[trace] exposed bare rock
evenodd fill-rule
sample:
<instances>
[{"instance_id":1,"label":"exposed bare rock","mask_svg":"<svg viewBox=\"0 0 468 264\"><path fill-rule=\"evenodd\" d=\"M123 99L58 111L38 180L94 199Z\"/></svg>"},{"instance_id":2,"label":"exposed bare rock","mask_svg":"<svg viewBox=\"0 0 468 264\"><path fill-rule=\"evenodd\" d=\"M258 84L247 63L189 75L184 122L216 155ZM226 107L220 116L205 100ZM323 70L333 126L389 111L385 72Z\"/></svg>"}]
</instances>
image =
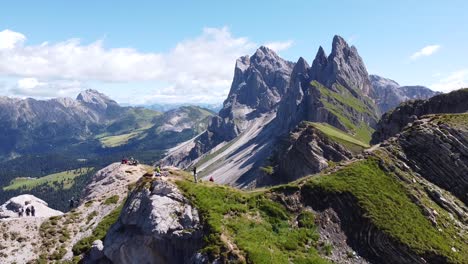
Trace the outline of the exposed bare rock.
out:
<instances>
[{"instance_id":1,"label":"exposed bare rock","mask_svg":"<svg viewBox=\"0 0 468 264\"><path fill-rule=\"evenodd\" d=\"M424 115L432 114L455 113L463 113L468 111L468 89L466 88L444 94L437 95L427 100L417 100L403 103L392 111L384 114L378 124L375 132L372 137L372 143L375 144L391 137L402 131L402 130L407 124L412 122Z\"/></svg>"},{"instance_id":2,"label":"exposed bare rock","mask_svg":"<svg viewBox=\"0 0 468 264\"><path fill-rule=\"evenodd\" d=\"M316 80L330 88L333 84L338 83L350 90L354 95L359 95L355 90L359 90L363 95L369 95L371 88L371 84L369 80L368 74L362 59L359 55L356 48L353 46L350 47L343 38L339 36L335 36L333 39L331 54L327 58L322 47L320 47L309 74L312 80Z\"/></svg>"},{"instance_id":3,"label":"exposed bare rock","mask_svg":"<svg viewBox=\"0 0 468 264\"><path fill-rule=\"evenodd\" d=\"M468 125L468 114L461 114L457 115L445 115L423 118L412 123L401 132L395 142L401 149L407 164L416 172L431 182L450 192L456 196L466 204L468 204ZM450 120L456 120L454 124L450 124ZM393 148L393 145L389 145L388 148Z\"/></svg>"},{"instance_id":4,"label":"exposed bare rock","mask_svg":"<svg viewBox=\"0 0 468 264\"><path fill-rule=\"evenodd\" d=\"M21 208L24 212L22 217L26 217L26 212L25 212L27 208L31 209L33 206L35 209L35 217L49 217L53 216L62 215L63 213L57 210L48 207L48 204L44 201L32 195L27 194L23 194L12 198L2 205L0 207L0 218L18 218L18 213Z\"/></svg>"},{"instance_id":5,"label":"exposed bare rock","mask_svg":"<svg viewBox=\"0 0 468 264\"><path fill-rule=\"evenodd\" d=\"M104 254L114 263L188 263L193 261L197 250L201 248L202 242L201 226L197 211L180 192L174 184L163 180L157 180L152 183L150 190L145 188L132 193L124 207L118 221L109 231L104 242Z\"/></svg>"},{"instance_id":6,"label":"exposed bare rock","mask_svg":"<svg viewBox=\"0 0 468 264\"><path fill-rule=\"evenodd\" d=\"M228 98L224 102L223 107L220 111L218 116L213 117L207 129L207 131L193 140L194 145L190 149L184 148L178 148L173 150L163 162L163 164L184 167L191 165L193 161L222 143L230 141L245 131L250 129L253 124L257 124L258 120L265 119L261 116L275 114L278 104L281 99L287 92L289 85L289 79L294 64L279 57L273 50L262 46L251 56L243 56L236 61L233 80Z\"/></svg>"},{"instance_id":7,"label":"exposed bare rock","mask_svg":"<svg viewBox=\"0 0 468 264\"><path fill-rule=\"evenodd\" d=\"M291 132L289 139L282 143L287 149L279 149L275 158L279 163L275 168L282 181L292 181L305 176L317 173L328 167L328 161L338 162L344 160L348 160L352 158L352 153L344 147L329 138L312 126L302 122L295 130Z\"/></svg>"}]
</instances>

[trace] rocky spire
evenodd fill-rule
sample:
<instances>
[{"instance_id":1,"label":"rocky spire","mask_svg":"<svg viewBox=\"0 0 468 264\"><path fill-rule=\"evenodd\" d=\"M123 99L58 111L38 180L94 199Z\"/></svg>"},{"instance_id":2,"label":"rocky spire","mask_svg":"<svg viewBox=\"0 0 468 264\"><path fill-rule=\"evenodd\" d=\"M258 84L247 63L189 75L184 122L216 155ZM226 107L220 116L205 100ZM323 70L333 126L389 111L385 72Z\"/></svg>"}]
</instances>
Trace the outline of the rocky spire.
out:
<instances>
[{"instance_id":1,"label":"rocky spire","mask_svg":"<svg viewBox=\"0 0 468 264\"><path fill-rule=\"evenodd\" d=\"M328 64L328 60L325 52L321 45L317 52L316 56L310 69L309 74L310 78L314 80L319 80L319 81L324 79L322 75L324 74Z\"/></svg>"},{"instance_id":2,"label":"rocky spire","mask_svg":"<svg viewBox=\"0 0 468 264\"><path fill-rule=\"evenodd\" d=\"M322 48L320 46L310 72L311 78L318 81L326 86L330 87L333 83L338 83L342 85L355 95L363 94L364 95L368 95L371 89L371 86L366 68L354 45L350 47L342 37L336 35L333 39L332 46L332 52L327 58Z\"/></svg>"}]
</instances>

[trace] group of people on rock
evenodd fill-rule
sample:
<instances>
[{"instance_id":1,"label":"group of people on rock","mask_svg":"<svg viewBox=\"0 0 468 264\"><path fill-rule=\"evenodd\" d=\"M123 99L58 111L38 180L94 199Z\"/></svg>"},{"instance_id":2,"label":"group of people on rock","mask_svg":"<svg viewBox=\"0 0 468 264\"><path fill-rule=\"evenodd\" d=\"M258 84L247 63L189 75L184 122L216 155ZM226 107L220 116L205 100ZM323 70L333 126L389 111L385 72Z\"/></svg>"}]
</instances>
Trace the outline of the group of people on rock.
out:
<instances>
[{"instance_id":1,"label":"group of people on rock","mask_svg":"<svg viewBox=\"0 0 468 264\"><path fill-rule=\"evenodd\" d=\"M69 208L71 209L79 205L80 200L78 199L74 199L74 197L72 197L69 201Z\"/></svg>"},{"instance_id":2,"label":"group of people on rock","mask_svg":"<svg viewBox=\"0 0 468 264\"><path fill-rule=\"evenodd\" d=\"M18 215L19 217L23 217L24 215L28 217L29 216L35 217L35 207L33 205L29 205L29 202L25 202L25 206L22 207L18 209Z\"/></svg>"}]
</instances>

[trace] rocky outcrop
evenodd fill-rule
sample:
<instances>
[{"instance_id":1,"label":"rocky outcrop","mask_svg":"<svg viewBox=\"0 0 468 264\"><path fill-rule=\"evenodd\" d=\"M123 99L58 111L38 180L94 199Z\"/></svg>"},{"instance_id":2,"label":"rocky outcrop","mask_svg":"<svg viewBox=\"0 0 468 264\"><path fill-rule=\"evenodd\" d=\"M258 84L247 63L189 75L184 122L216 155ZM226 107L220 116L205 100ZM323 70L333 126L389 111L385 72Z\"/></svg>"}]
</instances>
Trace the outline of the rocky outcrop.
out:
<instances>
[{"instance_id":1,"label":"rocky outcrop","mask_svg":"<svg viewBox=\"0 0 468 264\"><path fill-rule=\"evenodd\" d=\"M0 207L0 218L18 218L19 214L18 213L21 209L23 212L23 217L27 217L25 212L27 208L31 209L33 206L35 210L35 217L48 217L62 215L63 213L57 210L48 207L48 204L44 201L32 195L24 194L25 195L20 195L12 198L2 205Z\"/></svg>"},{"instance_id":2,"label":"rocky outcrop","mask_svg":"<svg viewBox=\"0 0 468 264\"><path fill-rule=\"evenodd\" d=\"M157 180L152 182L150 189L135 190L128 199L116 224L114 224L107 234L104 243L104 255L114 263L189 263L193 261L196 253L202 246L202 234L200 220L197 211L180 192L174 184L163 180Z\"/></svg>"},{"instance_id":3,"label":"rocky outcrop","mask_svg":"<svg viewBox=\"0 0 468 264\"><path fill-rule=\"evenodd\" d=\"M418 100L407 102L402 104L392 111L384 114L378 124L375 133L373 134L371 143L375 144L396 135L398 133L409 123L414 121L423 115L449 113L463 113L468 111L468 89L466 88L445 94L441 94L433 97L427 100Z\"/></svg>"},{"instance_id":4,"label":"rocky outcrop","mask_svg":"<svg viewBox=\"0 0 468 264\"><path fill-rule=\"evenodd\" d=\"M386 144L388 149L396 151L398 156L416 172L429 181L450 192L468 205L468 114L460 114L458 115L442 115L424 118L411 123L401 132L397 138L390 141L390 145Z\"/></svg>"},{"instance_id":5,"label":"rocky outcrop","mask_svg":"<svg viewBox=\"0 0 468 264\"><path fill-rule=\"evenodd\" d=\"M279 163L275 167L275 173L281 176L282 181L290 182L302 177L320 172L329 166L329 161L337 162L351 159L353 156L351 152L341 145L330 139L311 125L302 122L281 145L285 146L285 149L281 148L277 151L274 158Z\"/></svg>"},{"instance_id":6,"label":"rocky outcrop","mask_svg":"<svg viewBox=\"0 0 468 264\"><path fill-rule=\"evenodd\" d=\"M375 75L371 75L369 76L372 86L372 91L369 96L374 100L379 109L382 114L396 107L401 103L410 100L422 99L423 100L428 99L440 93L441 92L435 92L426 87L422 86L401 86L396 82L390 79L385 78Z\"/></svg>"}]
</instances>

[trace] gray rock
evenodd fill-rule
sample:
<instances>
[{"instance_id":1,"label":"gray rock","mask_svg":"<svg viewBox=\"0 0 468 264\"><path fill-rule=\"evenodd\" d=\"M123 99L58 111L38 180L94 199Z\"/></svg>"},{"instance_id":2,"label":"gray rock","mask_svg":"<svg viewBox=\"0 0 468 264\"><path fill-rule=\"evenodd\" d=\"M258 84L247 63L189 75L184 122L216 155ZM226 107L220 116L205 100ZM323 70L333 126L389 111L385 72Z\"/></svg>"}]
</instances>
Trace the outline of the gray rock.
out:
<instances>
[{"instance_id":1,"label":"gray rock","mask_svg":"<svg viewBox=\"0 0 468 264\"><path fill-rule=\"evenodd\" d=\"M359 55L356 48L353 46L350 47L343 38L339 36L335 36L333 39L331 54L327 58L322 47L320 47L311 68L310 75L311 79L315 80L330 88L334 83L338 83L349 89L354 95L358 89L363 95L369 95L371 89L371 85L366 68L365 67L362 59Z\"/></svg>"},{"instance_id":2,"label":"gray rock","mask_svg":"<svg viewBox=\"0 0 468 264\"><path fill-rule=\"evenodd\" d=\"M381 113L384 113L396 107L401 103L409 100L424 99L428 99L440 93L441 92L435 92L426 87L422 86L401 86L396 82L392 80L388 79L375 75L369 75L372 86L372 93L370 93L371 98L374 99L376 104L379 108Z\"/></svg>"},{"instance_id":3,"label":"gray rock","mask_svg":"<svg viewBox=\"0 0 468 264\"><path fill-rule=\"evenodd\" d=\"M187 263L193 260L196 253L202 246L202 232L198 212L180 192L175 185L166 181L158 180L152 183L151 191L147 189L137 190L132 193L128 199L116 224L111 227L104 242L104 255L114 263Z\"/></svg>"}]
</instances>

